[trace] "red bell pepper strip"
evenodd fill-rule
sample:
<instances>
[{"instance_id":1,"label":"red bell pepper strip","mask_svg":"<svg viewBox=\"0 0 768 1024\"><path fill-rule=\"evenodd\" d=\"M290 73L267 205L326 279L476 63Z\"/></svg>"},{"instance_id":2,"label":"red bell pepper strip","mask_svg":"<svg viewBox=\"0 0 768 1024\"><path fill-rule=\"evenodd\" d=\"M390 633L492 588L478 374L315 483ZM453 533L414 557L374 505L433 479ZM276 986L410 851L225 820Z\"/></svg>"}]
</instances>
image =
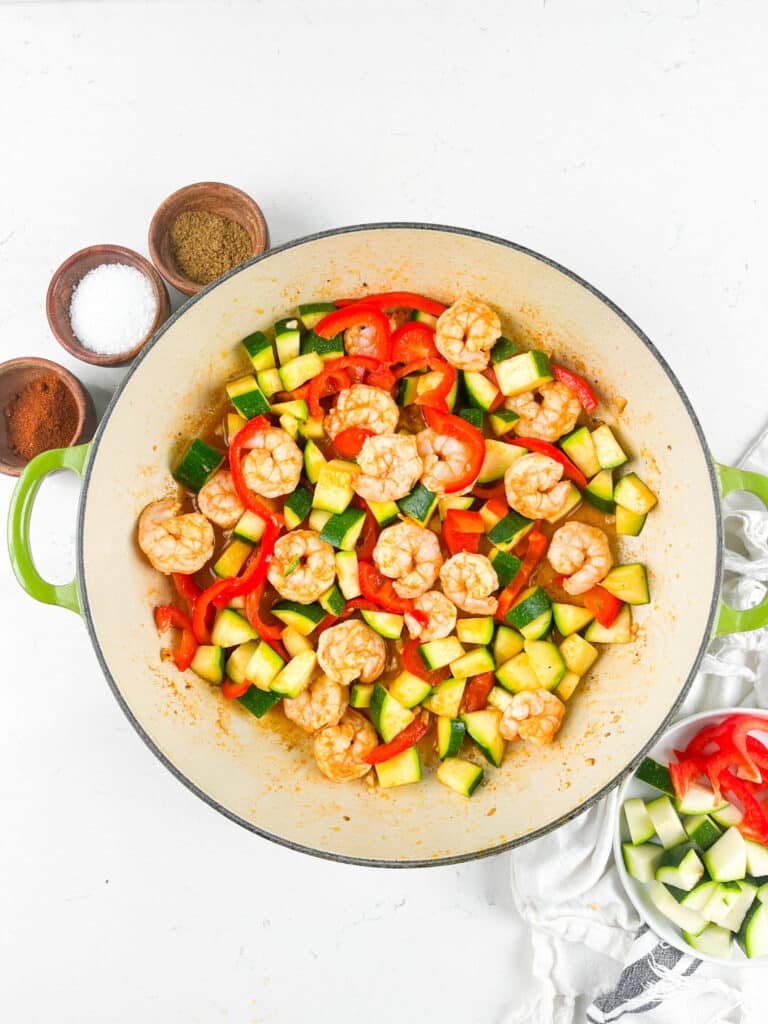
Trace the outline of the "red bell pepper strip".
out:
<instances>
[{"instance_id":1,"label":"red bell pepper strip","mask_svg":"<svg viewBox=\"0 0 768 1024\"><path fill-rule=\"evenodd\" d=\"M586 412L592 413L597 407L598 401L592 389L582 377L567 368L552 363L551 367L554 378L575 393Z\"/></svg>"},{"instance_id":2,"label":"red bell pepper strip","mask_svg":"<svg viewBox=\"0 0 768 1024\"><path fill-rule=\"evenodd\" d=\"M433 361L429 363L432 372L441 374L441 378L435 386L417 396L414 400L414 404L424 407L433 408L448 412L448 397L453 388L456 377L456 369L445 361Z\"/></svg>"},{"instance_id":3,"label":"red bell pepper strip","mask_svg":"<svg viewBox=\"0 0 768 1024\"><path fill-rule=\"evenodd\" d=\"M458 441L464 448L466 460L463 470L448 483L444 487L446 493L453 493L471 485L477 478L485 457L485 441L480 430L461 418L433 407L426 407L423 412L428 426L438 434Z\"/></svg>"},{"instance_id":4,"label":"red bell pepper strip","mask_svg":"<svg viewBox=\"0 0 768 1024\"><path fill-rule=\"evenodd\" d=\"M388 318L381 309L367 302L359 302L334 311L321 319L314 327L314 332L320 337L326 339L334 338L340 333L352 327L369 328L373 332L368 344L371 356L383 362L389 361L391 349L391 336Z\"/></svg>"},{"instance_id":5,"label":"red bell pepper strip","mask_svg":"<svg viewBox=\"0 0 768 1024\"><path fill-rule=\"evenodd\" d=\"M357 557L359 561L370 562L373 556L373 551L377 542L379 533L378 525L373 515L368 507L361 499L361 503L366 512L366 518L361 535L356 548Z\"/></svg>"},{"instance_id":6,"label":"red bell pepper strip","mask_svg":"<svg viewBox=\"0 0 768 1024\"><path fill-rule=\"evenodd\" d=\"M428 721L423 717L418 717L388 743L379 745L363 758L365 762L372 765L379 764L392 758L413 746L425 735L428 729Z\"/></svg>"},{"instance_id":7,"label":"red bell pepper strip","mask_svg":"<svg viewBox=\"0 0 768 1024\"><path fill-rule=\"evenodd\" d=\"M548 546L548 541L546 537L540 530L538 521L527 537L527 547L520 567L512 580L499 596L498 605L495 617L500 621L504 622L507 613L520 593L526 588L531 577L543 558Z\"/></svg>"},{"instance_id":8,"label":"red bell pepper strip","mask_svg":"<svg viewBox=\"0 0 768 1024\"><path fill-rule=\"evenodd\" d=\"M393 394L398 379L389 367L384 365L375 370L366 372L364 379L364 383L369 386L378 388L391 394Z\"/></svg>"},{"instance_id":9,"label":"red bell pepper strip","mask_svg":"<svg viewBox=\"0 0 768 1024\"><path fill-rule=\"evenodd\" d=\"M211 640L209 622L209 611L213 606L214 600L225 594L224 605L229 601L228 593L229 579L220 579L204 590L196 602L192 618L193 631L197 642L202 645L210 644Z\"/></svg>"},{"instance_id":10,"label":"red bell pepper strip","mask_svg":"<svg viewBox=\"0 0 768 1024\"><path fill-rule=\"evenodd\" d=\"M337 393L351 386L352 378L349 371L359 371L361 375L368 371L375 371L381 368L382 364L380 360L366 356L344 356L327 362L322 371L310 382L307 397L310 412L313 417L321 417L324 411L320 403L321 399Z\"/></svg>"},{"instance_id":11,"label":"red bell pepper strip","mask_svg":"<svg viewBox=\"0 0 768 1024\"><path fill-rule=\"evenodd\" d=\"M727 770L721 773L719 780L721 791L728 795L735 796L743 808L744 816L738 826L741 831L762 844L768 845L768 817L746 781L738 778L732 771Z\"/></svg>"},{"instance_id":12,"label":"red bell pepper strip","mask_svg":"<svg viewBox=\"0 0 768 1024\"><path fill-rule=\"evenodd\" d=\"M699 758L691 758L669 763L669 771L677 799L683 800L686 796L691 785L701 777L703 766Z\"/></svg>"},{"instance_id":13,"label":"red bell pepper strip","mask_svg":"<svg viewBox=\"0 0 768 1024\"><path fill-rule=\"evenodd\" d=\"M164 632L172 627L180 629L182 633L179 644L173 652L173 659L179 671L185 671L189 668L198 646L192 627L192 623L190 617L180 609L171 605L155 608L155 619L158 630Z\"/></svg>"},{"instance_id":14,"label":"red bell pepper strip","mask_svg":"<svg viewBox=\"0 0 768 1024\"><path fill-rule=\"evenodd\" d=\"M597 622L603 627L608 628L612 625L623 605L621 600L599 585L596 585L582 595L585 607L593 614Z\"/></svg>"},{"instance_id":15,"label":"red bell pepper strip","mask_svg":"<svg viewBox=\"0 0 768 1024\"><path fill-rule=\"evenodd\" d=\"M374 432L363 428L351 427L343 430L336 434L333 443L336 450L341 457L347 459L353 459L358 455L365 441L368 437L373 436Z\"/></svg>"},{"instance_id":16,"label":"red bell pepper strip","mask_svg":"<svg viewBox=\"0 0 768 1024\"><path fill-rule=\"evenodd\" d=\"M418 322L407 322L396 330L392 336L392 346L391 359L393 363L412 364L440 358L435 345L435 331L426 324Z\"/></svg>"},{"instance_id":17,"label":"red bell pepper strip","mask_svg":"<svg viewBox=\"0 0 768 1024\"><path fill-rule=\"evenodd\" d=\"M240 685L225 677L221 684L220 689L221 695L226 699L230 700L238 698L244 695L252 685L249 680L245 679Z\"/></svg>"},{"instance_id":18,"label":"red bell pepper strip","mask_svg":"<svg viewBox=\"0 0 768 1024\"><path fill-rule=\"evenodd\" d=\"M201 588L196 584L192 576L179 573L173 573L172 576L176 590L180 597L187 602L190 612L193 610L195 602L202 592Z\"/></svg>"},{"instance_id":19,"label":"red bell pepper strip","mask_svg":"<svg viewBox=\"0 0 768 1024\"><path fill-rule=\"evenodd\" d=\"M757 765L761 773L763 782L768 782L768 749L755 737L750 735L747 739L747 750L753 763Z\"/></svg>"},{"instance_id":20,"label":"red bell pepper strip","mask_svg":"<svg viewBox=\"0 0 768 1024\"><path fill-rule=\"evenodd\" d=\"M372 562L358 561L359 584L362 596L386 611L401 614L411 611L412 604L410 600L401 597L396 593L392 581L379 572Z\"/></svg>"},{"instance_id":21,"label":"red bell pepper strip","mask_svg":"<svg viewBox=\"0 0 768 1024\"><path fill-rule=\"evenodd\" d=\"M768 732L768 719L755 715L732 715L723 722L726 730L719 741L722 751L732 754L732 762L740 763L746 772L746 777L756 782L762 782L760 770L752 759L748 746L748 734L752 731Z\"/></svg>"},{"instance_id":22,"label":"red bell pepper strip","mask_svg":"<svg viewBox=\"0 0 768 1024\"><path fill-rule=\"evenodd\" d=\"M494 517L499 521L507 515L509 508L505 500L501 500L500 498L489 498L484 507L490 515Z\"/></svg>"},{"instance_id":23,"label":"red bell pepper strip","mask_svg":"<svg viewBox=\"0 0 768 1024\"><path fill-rule=\"evenodd\" d=\"M719 748L719 739L727 730L726 724L727 719L722 722L707 726L701 729L691 740L683 752L683 756L687 758L705 754L706 750L709 745L715 743Z\"/></svg>"},{"instance_id":24,"label":"red bell pepper strip","mask_svg":"<svg viewBox=\"0 0 768 1024\"><path fill-rule=\"evenodd\" d=\"M265 622L261 616L260 605L266 582L263 578L246 596L245 612L247 619L262 640L275 642L280 641L284 625L278 621L271 623Z\"/></svg>"},{"instance_id":25,"label":"red bell pepper strip","mask_svg":"<svg viewBox=\"0 0 768 1024\"><path fill-rule=\"evenodd\" d=\"M495 676L493 672L486 672L471 678L466 686L463 697L463 704L465 712L470 712L482 710L487 706L487 698L495 683Z\"/></svg>"},{"instance_id":26,"label":"red bell pepper strip","mask_svg":"<svg viewBox=\"0 0 768 1024\"><path fill-rule=\"evenodd\" d=\"M450 670L447 666L440 669L432 670L428 669L419 653L420 640L416 638L406 643L401 652L401 657L403 668L414 675L428 682L434 687L447 678Z\"/></svg>"},{"instance_id":27,"label":"red bell pepper strip","mask_svg":"<svg viewBox=\"0 0 768 1024\"><path fill-rule=\"evenodd\" d=\"M247 448L247 444L256 434L270 426L269 421L263 416L258 416L248 421L234 436L231 441L228 454L234 487L240 500L245 507L266 520L273 520L279 523L283 522L282 516L278 513L271 510L245 483L242 466L243 451Z\"/></svg>"},{"instance_id":28,"label":"red bell pepper strip","mask_svg":"<svg viewBox=\"0 0 768 1024\"><path fill-rule=\"evenodd\" d=\"M498 384L497 376L493 367L487 367L482 373L498 390L498 392L491 402L491 404L488 409L489 413L493 412L501 406L505 400L505 396L501 391Z\"/></svg>"},{"instance_id":29,"label":"red bell pepper strip","mask_svg":"<svg viewBox=\"0 0 768 1024\"><path fill-rule=\"evenodd\" d=\"M454 509L448 509L446 514L442 529L443 538L448 549L452 555L465 551L478 552L480 536L484 534L485 526L479 512Z\"/></svg>"},{"instance_id":30,"label":"red bell pepper strip","mask_svg":"<svg viewBox=\"0 0 768 1024\"><path fill-rule=\"evenodd\" d=\"M356 299L343 298L335 300L335 304L342 309L357 303L362 303L381 309L391 309L403 307L413 309L438 317L446 308L443 304L418 294L406 291L397 291L369 295Z\"/></svg>"},{"instance_id":31,"label":"red bell pepper strip","mask_svg":"<svg viewBox=\"0 0 768 1024\"><path fill-rule=\"evenodd\" d=\"M587 480L585 476L563 452L548 442L539 439L524 437L509 438L510 443L547 456L560 464L563 468L563 477L571 480L579 487L583 489L587 486Z\"/></svg>"}]
</instances>

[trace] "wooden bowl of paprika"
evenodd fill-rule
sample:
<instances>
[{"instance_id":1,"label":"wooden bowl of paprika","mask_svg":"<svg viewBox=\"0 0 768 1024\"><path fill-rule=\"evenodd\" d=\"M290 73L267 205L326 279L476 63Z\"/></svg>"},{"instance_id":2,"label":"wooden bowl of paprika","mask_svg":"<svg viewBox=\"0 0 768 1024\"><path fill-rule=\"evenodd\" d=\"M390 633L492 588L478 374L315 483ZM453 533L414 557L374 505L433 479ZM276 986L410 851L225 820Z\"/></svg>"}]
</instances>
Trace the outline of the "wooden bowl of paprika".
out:
<instances>
[{"instance_id":1,"label":"wooden bowl of paprika","mask_svg":"<svg viewBox=\"0 0 768 1024\"><path fill-rule=\"evenodd\" d=\"M262 210L250 196L233 186L217 182L200 182L183 187L166 198L154 214L149 228L148 245L152 260L165 280L184 295L191 296L242 263L263 253L269 246L268 228Z\"/></svg>"},{"instance_id":2,"label":"wooden bowl of paprika","mask_svg":"<svg viewBox=\"0 0 768 1024\"><path fill-rule=\"evenodd\" d=\"M31 459L45 450L68 447L91 440L96 426L96 416L91 396L76 377L57 363L42 358L31 357L14 359L0 364L0 406L3 412L0 425L0 473L18 477Z\"/></svg>"}]
</instances>

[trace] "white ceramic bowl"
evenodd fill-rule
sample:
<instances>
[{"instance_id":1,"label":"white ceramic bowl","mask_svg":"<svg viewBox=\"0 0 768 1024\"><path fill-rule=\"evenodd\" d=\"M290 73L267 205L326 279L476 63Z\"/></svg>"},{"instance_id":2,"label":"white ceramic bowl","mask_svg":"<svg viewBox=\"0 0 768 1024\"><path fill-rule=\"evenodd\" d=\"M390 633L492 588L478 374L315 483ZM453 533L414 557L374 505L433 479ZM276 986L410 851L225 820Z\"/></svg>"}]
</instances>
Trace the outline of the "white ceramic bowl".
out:
<instances>
[{"instance_id":1,"label":"white ceramic bowl","mask_svg":"<svg viewBox=\"0 0 768 1024\"><path fill-rule=\"evenodd\" d=\"M652 930L664 940L681 951L697 959L719 963L731 963L740 967L761 967L765 969L768 964L768 958L748 959L738 945L734 942L732 957L726 960L697 951L684 940L679 929L657 909L650 899L647 884L639 882L630 876L625 867L622 854L622 841L627 839L623 815L620 810L613 840L614 857L619 875L627 895L640 916ZM681 720L671 727L646 755L665 765L674 759L674 749L683 749L702 728L733 714L757 715L766 719L766 734L768 734L768 711L755 708L727 708L702 712ZM658 791L630 774L619 788L619 808L628 799L638 797L647 800L659 795Z\"/></svg>"}]
</instances>

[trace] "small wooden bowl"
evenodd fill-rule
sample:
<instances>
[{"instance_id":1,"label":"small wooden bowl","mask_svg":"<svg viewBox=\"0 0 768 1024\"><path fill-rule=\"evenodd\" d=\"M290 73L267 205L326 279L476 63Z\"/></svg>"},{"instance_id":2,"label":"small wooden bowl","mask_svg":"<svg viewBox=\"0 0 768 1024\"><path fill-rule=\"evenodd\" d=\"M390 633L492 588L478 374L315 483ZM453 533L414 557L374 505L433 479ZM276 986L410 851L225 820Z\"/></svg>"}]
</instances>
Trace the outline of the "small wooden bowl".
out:
<instances>
[{"instance_id":1,"label":"small wooden bowl","mask_svg":"<svg viewBox=\"0 0 768 1024\"><path fill-rule=\"evenodd\" d=\"M12 451L8 443L6 425L5 409L17 393L30 382L43 375L53 373L62 381L69 391L77 408L77 422L71 438L61 447L69 447L89 441L94 433L96 425L96 414L91 396L78 379L65 368L54 362L42 358L30 357L14 359L0 364L0 472L12 476L19 476L29 461Z\"/></svg>"},{"instance_id":2,"label":"small wooden bowl","mask_svg":"<svg viewBox=\"0 0 768 1024\"><path fill-rule=\"evenodd\" d=\"M184 211L204 211L228 218L238 223L248 232L252 245L252 256L261 255L269 245L268 227L260 207L246 194L233 186L216 182L200 182L183 187L172 194L159 206L152 219L149 230L148 244L151 257L155 265L167 282L187 296L195 295L206 286L192 280L181 273L173 258L170 242L170 230L176 218Z\"/></svg>"},{"instance_id":3,"label":"small wooden bowl","mask_svg":"<svg viewBox=\"0 0 768 1024\"><path fill-rule=\"evenodd\" d=\"M86 362L101 366L116 366L128 364L140 351L170 314L170 300L165 284L156 270L147 259L131 249L116 245L103 244L91 246L76 252L61 264L51 279L46 296L46 311L49 324L56 339L70 354ZM85 347L73 332L70 320L70 304L73 290L86 273L100 265L118 263L128 265L142 272L151 284L157 303L157 315L147 334L131 349L125 352L107 356L96 353Z\"/></svg>"}]
</instances>

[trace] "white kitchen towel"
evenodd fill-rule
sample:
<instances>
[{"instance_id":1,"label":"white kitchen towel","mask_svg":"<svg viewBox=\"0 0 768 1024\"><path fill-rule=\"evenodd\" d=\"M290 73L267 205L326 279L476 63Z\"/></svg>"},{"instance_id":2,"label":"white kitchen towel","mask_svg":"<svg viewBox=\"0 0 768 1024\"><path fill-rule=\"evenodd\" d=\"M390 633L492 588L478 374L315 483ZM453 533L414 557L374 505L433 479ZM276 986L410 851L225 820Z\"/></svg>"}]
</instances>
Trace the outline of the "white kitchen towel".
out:
<instances>
[{"instance_id":1,"label":"white kitchen towel","mask_svg":"<svg viewBox=\"0 0 768 1024\"><path fill-rule=\"evenodd\" d=\"M624 893L612 860L612 838L618 812L616 791L568 825L510 855L512 894L522 918L530 925L536 995L509 1010L504 1024L607 1024L620 1021L641 1024L713 1023L754 1024L767 1018L768 970L706 963L683 954L660 939L642 923ZM709 708L740 705L768 707L768 627L753 632L721 637L712 642L678 717ZM762 503L750 495L734 494L725 499L725 594L732 605L745 608L760 601L768 588L768 513ZM768 475L768 429L742 459L740 466Z\"/></svg>"}]
</instances>

